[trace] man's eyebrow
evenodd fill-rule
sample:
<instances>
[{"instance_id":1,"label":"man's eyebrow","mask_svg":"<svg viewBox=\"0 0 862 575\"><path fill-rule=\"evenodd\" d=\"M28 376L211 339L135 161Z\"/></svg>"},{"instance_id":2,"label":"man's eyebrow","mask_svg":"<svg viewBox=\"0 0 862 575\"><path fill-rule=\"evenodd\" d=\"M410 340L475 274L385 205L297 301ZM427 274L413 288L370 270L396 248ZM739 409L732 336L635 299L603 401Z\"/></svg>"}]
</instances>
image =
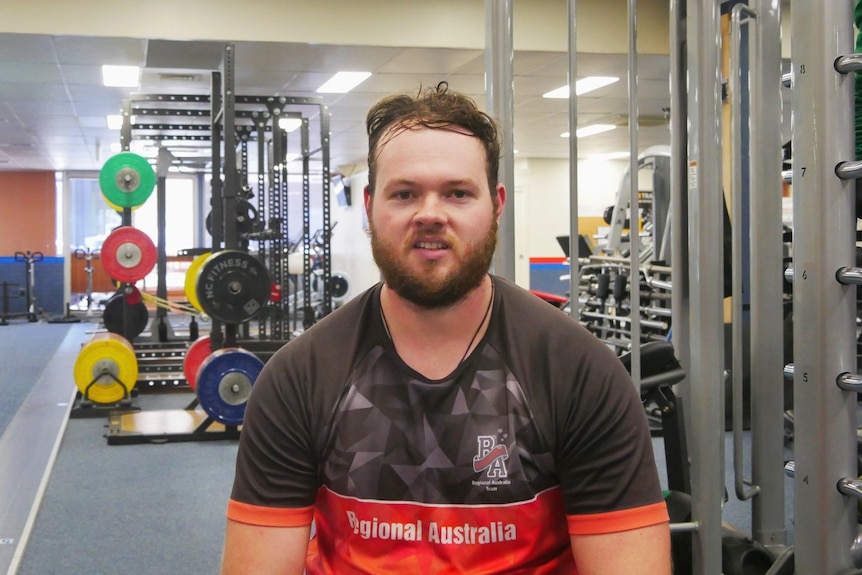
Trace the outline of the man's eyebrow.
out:
<instances>
[{"instance_id":1,"label":"man's eyebrow","mask_svg":"<svg viewBox=\"0 0 862 575\"><path fill-rule=\"evenodd\" d=\"M468 178L460 178L456 179L443 181L443 185L447 187L458 186L473 186L477 185L476 179ZM385 187L402 186L410 186L417 185L417 181L407 178L397 178L387 182Z\"/></svg>"}]
</instances>

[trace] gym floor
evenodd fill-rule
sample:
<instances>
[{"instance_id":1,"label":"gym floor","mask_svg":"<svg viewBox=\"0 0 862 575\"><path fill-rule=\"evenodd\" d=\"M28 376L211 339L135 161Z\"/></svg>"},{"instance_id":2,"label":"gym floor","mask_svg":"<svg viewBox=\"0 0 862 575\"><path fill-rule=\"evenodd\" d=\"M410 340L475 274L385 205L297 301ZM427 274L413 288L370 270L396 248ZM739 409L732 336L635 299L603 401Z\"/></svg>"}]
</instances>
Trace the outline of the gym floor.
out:
<instances>
[{"instance_id":1,"label":"gym floor","mask_svg":"<svg viewBox=\"0 0 862 575\"><path fill-rule=\"evenodd\" d=\"M71 324L17 323L0 328L0 359L2 363L0 429L0 573L27 575L90 575L123 571L141 575L173 573L216 573L219 569L226 503L230 491L237 445L235 440L108 445L108 417L70 418L76 390L72 374L76 355L97 325L84 322ZM726 445L729 498L724 508L724 521L742 532L751 531L750 504L738 501L733 493L731 438L728 434ZM191 393L173 391L166 393L140 393L133 402L143 412L184 410L194 398ZM792 481L786 480L788 543L792 545ZM658 466L664 482L664 460L661 439L655 439Z\"/></svg>"}]
</instances>

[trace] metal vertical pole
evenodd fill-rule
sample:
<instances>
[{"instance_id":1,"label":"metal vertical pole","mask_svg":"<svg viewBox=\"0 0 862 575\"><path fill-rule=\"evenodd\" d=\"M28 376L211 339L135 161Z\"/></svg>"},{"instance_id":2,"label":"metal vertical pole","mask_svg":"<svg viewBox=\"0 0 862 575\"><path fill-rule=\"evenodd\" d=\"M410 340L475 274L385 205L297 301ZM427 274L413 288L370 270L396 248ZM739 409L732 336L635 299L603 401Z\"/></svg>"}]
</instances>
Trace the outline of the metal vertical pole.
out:
<instances>
[{"instance_id":1,"label":"metal vertical pole","mask_svg":"<svg viewBox=\"0 0 862 575\"><path fill-rule=\"evenodd\" d=\"M721 155L720 129L721 87L719 48L721 44L719 3L687 0L687 20L690 40L687 44L688 84L688 114L689 268L690 309L697 311L689 316L691 351L689 377L691 401L691 452L702 455L694 459L691 472L692 488L692 517L698 528L693 537L693 559L696 574L717 575L721 572L721 504L724 493L724 370L723 283L723 196L721 184Z\"/></svg>"},{"instance_id":2,"label":"metal vertical pole","mask_svg":"<svg viewBox=\"0 0 862 575\"><path fill-rule=\"evenodd\" d=\"M631 375L636 388L640 392L641 368L640 345L640 240L639 196L638 126L637 53L637 0L628 0L628 56L629 144L630 224L629 228L630 248L630 307Z\"/></svg>"},{"instance_id":3,"label":"metal vertical pole","mask_svg":"<svg viewBox=\"0 0 862 575\"><path fill-rule=\"evenodd\" d=\"M321 147L321 157L323 177L322 186L322 212L324 236L323 240L323 275L322 279L323 285L323 315L327 315L332 312L331 270L332 272L331 243L332 226L331 221L331 205L330 186L331 182L330 161L330 113L328 107L322 104L320 106L319 123Z\"/></svg>"},{"instance_id":4,"label":"metal vertical pole","mask_svg":"<svg viewBox=\"0 0 862 575\"><path fill-rule=\"evenodd\" d=\"M784 499L783 359L783 284L781 145L781 73L780 4L769 0L756 0L757 21L749 58L757 63L751 67L750 149L758 151L750 156L750 263L751 293L750 354L751 408L752 482L761 488L752 503L752 538L766 545L780 547L786 543Z\"/></svg>"},{"instance_id":5,"label":"metal vertical pole","mask_svg":"<svg viewBox=\"0 0 862 575\"><path fill-rule=\"evenodd\" d=\"M838 268L854 264L855 221L854 182L839 179L834 171L838 162L854 158L853 131L854 119L853 74L840 75L832 65L838 57L853 52L853 4L846 0L823 1L794 3L791 16L793 77L792 110L794 250L794 353L795 563L797 572L832 575L854 566L849 549L856 535L857 501L838 492L836 485L841 478L857 475L856 394L837 388L836 379L843 372L856 372L855 326L856 286L843 286L835 279Z\"/></svg>"},{"instance_id":6,"label":"metal vertical pole","mask_svg":"<svg viewBox=\"0 0 862 575\"><path fill-rule=\"evenodd\" d=\"M689 319L690 315L689 300L688 208L687 177L687 151L688 143L686 125L687 107L684 46L686 42L685 23L685 0L671 0L669 11L670 49L670 119L671 163L670 192L671 238L671 262L673 289L671 293L672 325L672 341L675 353L683 366L690 366ZM678 385L678 395L684 406L685 428L691 429L689 395L687 391L691 379L687 378Z\"/></svg>"},{"instance_id":7,"label":"metal vertical pole","mask_svg":"<svg viewBox=\"0 0 862 575\"><path fill-rule=\"evenodd\" d=\"M224 151L224 185L222 190L224 243L227 250L238 250L238 239L236 225L237 193L238 187L236 152L235 105L236 101L234 63L235 65L234 45L227 44L224 51L222 67L223 78L222 93L222 116Z\"/></svg>"},{"instance_id":8,"label":"metal vertical pole","mask_svg":"<svg viewBox=\"0 0 862 575\"><path fill-rule=\"evenodd\" d=\"M514 117L513 52L513 0L485 0L486 24L485 28L486 44L485 56L486 70L486 107L499 124L501 129L502 146L499 173L499 180L509 194L510 206L504 210L499 227L498 246L494 262L495 274L514 281L515 277L514 214L514 172L513 157L514 153L513 130Z\"/></svg>"},{"instance_id":9,"label":"metal vertical pole","mask_svg":"<svg viewBox=\"0 0 862 575\"><path fill-rule=\"evenodd\" d=\"M576 0L568 0L568 62L569 66L568 75L569 97L569 150L570 218L569 246L570 280L569 292L570 296L570 316L577 320L579 316L579 293L580 269L578 261L579 257L579 222L578 199L578 148L576 135L578 120L577 97L575 93L575 86L577 79L577 33Z\"/></svg>"}]
</instances>

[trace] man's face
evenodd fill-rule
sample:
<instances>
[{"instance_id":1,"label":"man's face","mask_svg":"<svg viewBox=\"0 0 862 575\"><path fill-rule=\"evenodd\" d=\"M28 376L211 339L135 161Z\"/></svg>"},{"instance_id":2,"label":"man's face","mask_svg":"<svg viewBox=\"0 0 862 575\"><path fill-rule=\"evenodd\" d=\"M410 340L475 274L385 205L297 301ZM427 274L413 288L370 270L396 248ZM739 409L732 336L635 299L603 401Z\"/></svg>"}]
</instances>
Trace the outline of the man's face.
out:
<instances>
[{"instance_id":1,"label":"man's face","mask_svg":"<svg viewBox=\"0 0 862 575\"><path fill-rule=\"evenodd\" d=\"M501 185L497 187L499 200L495 206L488 188L484 150L479 140L463 133L442 129L417 128L404 130L384 142L378 152L376 190L373 197L366 192L366 203L374 258L388 286L402 297L422 307L440 307L454 304L479 285L490 267L496 243L497 221L503 208L505 193Z\"/></svg>"}]
</instances>

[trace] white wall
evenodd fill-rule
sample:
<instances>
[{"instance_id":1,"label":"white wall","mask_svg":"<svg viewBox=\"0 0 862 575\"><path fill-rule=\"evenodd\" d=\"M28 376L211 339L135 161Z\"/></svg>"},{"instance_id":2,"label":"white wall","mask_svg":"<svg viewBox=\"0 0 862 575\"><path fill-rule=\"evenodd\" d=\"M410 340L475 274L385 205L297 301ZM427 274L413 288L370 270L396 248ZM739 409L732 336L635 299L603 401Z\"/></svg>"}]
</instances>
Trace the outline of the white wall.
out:
<instances>
[{"instance_id":1,"label":"white wall","mask_svg":"<svg viewBox=\"0 0 862 575\"><path fill-rule=\"evenodd\" d=\"M522 188L526 197L524 203L526 213L522 216L516 213L516 226L526 225L528 230L525 251L528 257L560 257L564 256L556 240L556 236L569 234L570 219L569 160L547 159L527 159L522 165L523 169L516 171L516 189ZM580 217L601 217L606 207L615 203L620 183L629 164L627 160L581 160L578 165L578 212ZM516 244L516 253L521 251Z\"/></svg>"},{"instance_id":2,"label":"white wall","mask_svg":"<svg viewBox=\"0 0 862 575\"><path fill-rule=\"evenodd\" d=\"M332 225L338 224L333 231L330 245L332 260L332 272L342 272L349 278L348 300L379 281L379 272L373 260L370 243L370 238L363 228L364 214L363 190L367 183L367 170L349 177L352 200L351 207L341 207L332 199L330 216Z\"/></svg>"}]
</instances>

